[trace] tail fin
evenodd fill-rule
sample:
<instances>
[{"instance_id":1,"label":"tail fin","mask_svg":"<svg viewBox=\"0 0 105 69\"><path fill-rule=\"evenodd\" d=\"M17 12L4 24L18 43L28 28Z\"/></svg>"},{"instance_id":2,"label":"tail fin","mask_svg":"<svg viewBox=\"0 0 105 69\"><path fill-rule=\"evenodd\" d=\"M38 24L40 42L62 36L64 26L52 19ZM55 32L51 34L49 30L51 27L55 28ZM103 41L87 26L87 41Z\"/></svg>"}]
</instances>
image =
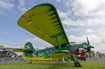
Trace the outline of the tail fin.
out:
<instances>
[{"instance_id":1,"label":"tail fin","mask_svg":"<svg viewBox=\"0 0 105 69\"><path fill-rule=\"evenodd\" d=\"M28 60L27 57L36 57L36 55L35 50L32 44L30 43L32 42L27 42L24 47L24 49L16 49L12 51L18 52L22 52L23 54L22 53L22 58Z\"/></svg>"},{"instance_id":2,"label":"tail fin","mask_svg":"<svg viewBox=\"0 0 105 69\"><path fill-rule=\"evenodd\" d=\"M24 47L25 52L24 50L22 57L23 55L23 58L28 60L27 57L34 57L34 54L35 50L32 44L30 43L32 42L27 42ZM36 58L36 54L35 52L35 56Z\"/></svg>"},{"instance_id":3,"label":"tail fin","mask_svg":"<svg viewBox=\"0 0 105 69\"><path fill-rule=\"evenodd\" d=\"M30 43L32 42L27 42L24 47L25 50L30 50L35 51L35 50L32 44Z\"/></svg>"}]
</instances>

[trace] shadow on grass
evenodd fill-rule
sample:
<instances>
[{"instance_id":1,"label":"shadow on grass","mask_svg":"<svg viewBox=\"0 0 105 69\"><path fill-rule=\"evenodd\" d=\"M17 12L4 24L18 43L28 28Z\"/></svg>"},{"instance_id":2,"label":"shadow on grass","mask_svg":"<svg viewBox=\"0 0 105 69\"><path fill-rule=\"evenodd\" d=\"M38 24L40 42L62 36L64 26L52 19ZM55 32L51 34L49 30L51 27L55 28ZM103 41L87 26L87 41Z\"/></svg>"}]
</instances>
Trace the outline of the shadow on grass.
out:
<instances>
[{"instance_id":1,"label":"shadow on grass","mask_svg":"<svg viewBox=\"0 0 105 69\"><path fill-rule=\"evenodd\" d=\"M66 68L70 68L69 64L67 63L69 62L63 63L64 62L60 62L56 61L58 62L53 61L49 62L45 62L41 61L42 62L34 62L30 65L35 65L32 67L39 67L39 69L42 69L43 66L43 69L59 69ZM26 64L26 65L30 63L28 62L21 62L21 64ZM73 65L74 64L70 65L73 66Z\"/></svg>"}]
</instances>

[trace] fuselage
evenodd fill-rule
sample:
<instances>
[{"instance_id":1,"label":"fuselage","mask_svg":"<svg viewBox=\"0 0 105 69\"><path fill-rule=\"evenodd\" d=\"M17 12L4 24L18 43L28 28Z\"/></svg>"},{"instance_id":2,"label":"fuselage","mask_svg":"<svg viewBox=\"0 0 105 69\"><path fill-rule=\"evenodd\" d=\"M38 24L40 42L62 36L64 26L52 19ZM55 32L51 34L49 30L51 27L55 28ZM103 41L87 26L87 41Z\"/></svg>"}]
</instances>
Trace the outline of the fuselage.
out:
<instances>
[{"instance_id":1,"label":"fuselage","mask_svg":"<svg viewBox=\"0 0 105 69\"><path fill-rule=\"evenodd\" d=\"M26 59L26 60L35 60L35 61L41 61L41 60L54 60L58 58L52 58L52 57L49 57L49 58L44 58L60 50L58 49L58 46L55 47L49 47L45 49L40 50L36 51L34 50L33 52L27 53L26 52L23 52L23 59ZM89 51L90 48L89 47L88 44L85 42L80 44L82 44L74 45L74 46L66 46L64 45L62 46L62 50L67 50L75 55L78 55L81 54L81 52L79 52L82 49L82 51L86 52ZM59 59L59 58L58 59Z\"/></svg>"}]
</instances>

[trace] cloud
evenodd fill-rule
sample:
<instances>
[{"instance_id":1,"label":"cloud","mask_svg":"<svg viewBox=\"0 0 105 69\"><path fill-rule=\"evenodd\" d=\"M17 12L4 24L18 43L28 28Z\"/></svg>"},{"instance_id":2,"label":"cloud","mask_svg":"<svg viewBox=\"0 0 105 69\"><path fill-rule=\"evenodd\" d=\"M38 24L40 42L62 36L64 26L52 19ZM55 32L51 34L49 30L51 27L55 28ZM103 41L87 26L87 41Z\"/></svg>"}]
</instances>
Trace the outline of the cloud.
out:
<instances>
[{"instance_id":1,"label":"cloud","mask_svg":"<svg viewBox=\"0 0 105 69\"><path fill-rule=\"evenodd\" d=\"M90 33L94 33L95 31L91 29L86 29L85 32Z\"/></svg>"},{"instance_id":2,"label":"cloud","mask_svg":"<svg viewBox=\"0 0 105 69\"><path fill-rule=\"evenodd\" d=\"M58 15L59 13L60 18L65 19L67 19L68 18L67 13L61 11L57 9Z\"/></svg>"},{"instance_id":3,"label":"cloud","mask_svg":"<svg viewBox=\"0 0 105 69\"><path fill-rule=\"evenodd\" d=\"M18 8L22 13L22 14L28 10L25 8L25 0L17 0L19 1L19 5Z\"/></svg>"},{"instance_id":4,"label":"cloud","mask_svg":"<svg viewBox=\"0 0 105 69\"><path fill-rule=\"evenodd\" d=\"M4 34L9 34L6 32L6 31L2 33Z\"/></svg>"},{"instance_id":5,"label":"cloud","mask_svg":"<svg viewBox=\"0 0 105 69\"><path fill-rule=\"evenodd\" d=\"M78 17L77 17L74 15L72 14L75 12L73 12L69 10L68 10L65 12L58 10L57 10L63 24L67 26L84 26L90 21L87 21L87 19L82 20ZM78 18L79 18L79 19L78 20Z\"/></svg>"},{"instance_id":6,"label":"cloud","mask_svg":"<svg viewBox=\"0 0 105 69\"><path fill-rule=\"evenodd\" d=\"M14 2L13 4L14 0L0 0L0 14L4 14L3 15L7 14L7 11L12 11L14 7Z\"/></svg>"},{"instance_id":7,"label":"cloud","mask_svg":"<svg viewBox=\"0 0 105 69\"><path fill-rule=\"evenodd\" d=\"M38 47L39 49L39 46L42 50L43 46L45 49L45 46L49 46L48 47L52 46L52 45L45 41L39 38L30 38L26 39L26 41L33 42L33 46L34 44L36 48Z\"/></svg>"},{"instance_id":8,"label":"cloud","mask_svg":"<svg viewBox=\"0 0 105 69\"><path fill-rule=\"evenodd\" d=\"M64 25L71 26L83 26L87 24L83 22L85 21L79 20L75 21L70 19L64 19L66 20L62 20L62 22Z\"/></svg>"},{"instance_id":9,"label":"cloud","mask_svg":"<svg viewBox=\"0 0 105 69\"><path fill-rule=\"evenodd\" d=\"M67 32L77 32L81 30L81 28L68 28L64 30Z\"/></svg>"},{"instance_id":10,"label":"cloud","mask_svg":"<svg viewBox=\"0 0 105 69\"><path fill-rule=\"evenodd\" d=\"M13 9L14 5L14 3L13 5L14 0L0 0L0 8L7 10L9 10Z\"/></svg>"},{"instance_id":11,"label":"cloud","mask_svg":"<svg viewBox=\"0 0 105 69\"><path fill-rule=\"evenodd\" d=\"M60 2L62 0L57 0L57 2Z\"/></svg>"},{"instance_id":12,"label":"cloud","mask_svg":"<svg viewBox=\"0 0 105 69\"><path fill-rule=\"evenodd\" d=\"M75 13L77 15L87 15L95 11L97 11L102 4L103 3L105 3L105 1L103 0L99 1L101 0L78 0L74 1L74 3L72 3L73 8L72 9Z\"/></svg>"},{"instance_id":13,"label":"cloud","mask_svg":"<svg viewBox=\"0 0 105 69\"><path fill-rule=\"evenodd\" d=\"M73 35L70 35L68 38L70 42L76 42L78 44L79 43L86 42L86 36L77 37Z\"/></svg>"},{"instance_id":14,"label":"cloud","mask_svg":"<svg viewBox=\"0 0 105 69\"><path fill-rule=\"evenodd\" d=\"M6 48L18 48L22 47L23 48L24 47L24 43L17 44L15 45L10 43L6 43L0 42L0 45L2 45Z\"/></svg>"}]
</instances>

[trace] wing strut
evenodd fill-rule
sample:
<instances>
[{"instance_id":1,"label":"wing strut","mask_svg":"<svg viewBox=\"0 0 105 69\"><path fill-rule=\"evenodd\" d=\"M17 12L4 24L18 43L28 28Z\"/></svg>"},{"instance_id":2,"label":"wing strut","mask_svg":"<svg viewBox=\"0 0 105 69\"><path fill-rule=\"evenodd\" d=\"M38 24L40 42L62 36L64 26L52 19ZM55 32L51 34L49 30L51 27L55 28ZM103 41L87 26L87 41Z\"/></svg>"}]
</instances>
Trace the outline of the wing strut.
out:
<instances>
[{"instance_id":1,"label":"wing strut","mask_svg":"<svg viewBox=\"0 0 105 69\"><path fill-rule=\"evenodd\" d=\"M52 38L56 38L57 43L60 51L62 51L62 48L58 37L62 34L58 34L51 37Z\"/></svg>"}]
</instances>

